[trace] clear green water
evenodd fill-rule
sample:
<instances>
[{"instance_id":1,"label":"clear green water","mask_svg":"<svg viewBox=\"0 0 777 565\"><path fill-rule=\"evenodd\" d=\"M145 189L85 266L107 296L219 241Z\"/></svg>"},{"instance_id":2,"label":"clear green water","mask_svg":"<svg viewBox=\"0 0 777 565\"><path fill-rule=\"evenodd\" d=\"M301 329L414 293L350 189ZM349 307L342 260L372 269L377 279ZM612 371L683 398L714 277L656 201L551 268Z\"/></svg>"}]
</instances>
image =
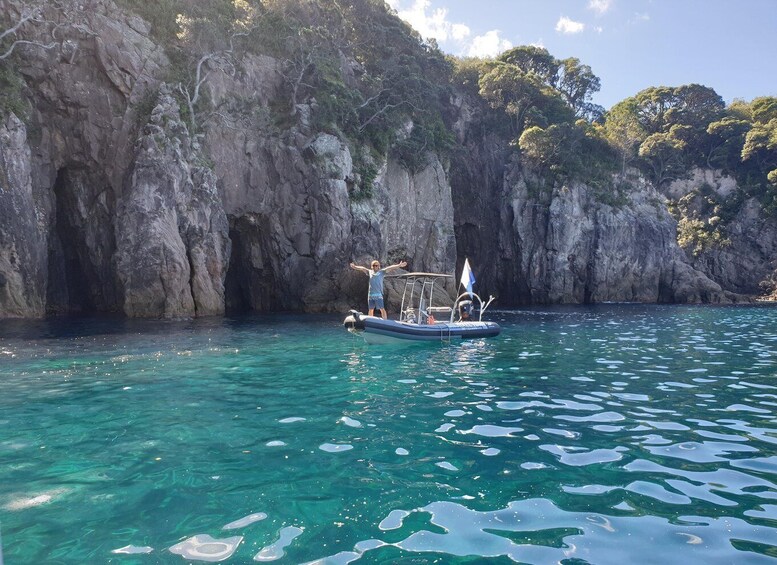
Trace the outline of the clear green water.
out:
<instances>
[{"instance_id":1,"label":"clear green water","mask_svg":"<svg viewBox=\"0 0 777 565\"><path fill-rule=\"evenodd\" d=\"M175 322L97 320L2 323L0 327L0 528L5 565L48 563L195 563L228 555L224 562L345 563L763 563L777 561L777 308L606 306L495 313L504 330L499 338L442 345L367 346L341 329L341 316L286 316Z\"/></svg>"}]
</instances>

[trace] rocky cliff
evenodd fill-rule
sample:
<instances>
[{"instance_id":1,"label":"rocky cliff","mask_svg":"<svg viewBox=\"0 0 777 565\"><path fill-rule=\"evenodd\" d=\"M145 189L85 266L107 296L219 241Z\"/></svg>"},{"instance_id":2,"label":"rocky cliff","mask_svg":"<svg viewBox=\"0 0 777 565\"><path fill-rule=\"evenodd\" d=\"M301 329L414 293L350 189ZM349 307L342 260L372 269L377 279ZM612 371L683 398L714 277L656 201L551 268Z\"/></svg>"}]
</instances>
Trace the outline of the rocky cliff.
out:
<instances>
[{"instance_id":1,"label":"rocky cliff","mask_svg":"<svg viewBox=\"0 0 777 565\"><path fill-rule=\"evenodd\" d=\"M777 250L774 244L777 222L764 216L751 201L727 228L737 245L717 245L698 257L678 245L678 221L669 211L670 204L683 195L698 189L704 180L694 177L672 185L662 193L633 170L624 179L614 175L607 196L580 183L557 183L526 172L505 140L467 124L479 122L477 107L462 99L457 101L460 119L455 128L462 148L462 158L455 160L451 175L454 195L458 254L476 258L481 266L480 284L497 292L503 304L548 304L611 302L730 303L750 300L758 284L773 271Z\"/></svg>"},{"instance_id":2,"label":"rocky cliff","mask_svg":"<svg viewBox=\"0 0 777 565\"><path fill-rule=\"evenodd\" d=\"M240 61L240 73L213 72L206 85L215 117L194 137L163 77L170 62L150 38L147 23L123 12L110 2L95 1L74 13L66 40L49 50L31 46L18 49L32 111L27 126L11 114L2 126L0 216L0 316L35 317L53 313L86 312L122 312L129 316L185 316L219 314L229 309L341 311L361 302L367 282L346 267L349 262L405 257L416 268L451 272L455 261L452 200L446 171L435 156L423 170L410 174L391 158L378 164L371 199L354 203L348 189L360 179L354 172L349 144L339 137L310 129L311 105L300 104L297 121L280 131L264 119L280 87L277 60L249 55ZM49 29L39 29L29 40L43 44Z\"/></svg>"},{"instance_id":3,"label":"rocky cliff","mask_svg":"<svg viewBox=\"0 0 777 565\"><path fill-rule=\"evenodd\" d=\"M725 288L737 293L749 295L757 295L769 290L776 290L772 279L777 271L777 222L765 215L760 203L753 197L743 197L735 179L718 171L695 169L687 178L671 183L664 192L672 205L679 207L687 218L681 227L689 226L697 231L689 234L687 257L693 267L705 273Z\"/></svg>"},{"instance_id":4,"label":"rocky cliff","mask_svg":"<svg viewBox=\"0 0 777 565\"><path fill-rule=\"evenodd\" d=\"M431 154L423 167L410 173L396 158L370 158L376 174L369 182L353 163L360 149L338 132L317 130L311 117L316 111L316 100L304 99L282 123L273 119L283 87L278 61L268 56L242 54L232 65L211 68L202 86L208 101L195 130L175 88L166 83L171 64L163 49L151 39L149 25L106 0L80 3L66 24L32 27L25 39L45 45L55 25L62 40L51 46L20 45L14 62L25 83L23 95L30 109L24 120L10 112L0 122L0 317L37 317L54 313L117 312L136 317L180 317L250 310L343 311L363 303L367 280L347 268L349 262L408 260L411 269L452 273L467 255L476 267L480 292L497 294L500 305L615 301L726 302L739 299L735 293L751 293L774 266L775 225L747 207L730 227L731 246L697 255L687 254L677 245L677 223L667 210L667 197L639 178L619 205L604 204L588 186L574 183L548 186L522 169L508 145L476 128L473 113L457 102L451 106L460 149L451 160ZM5 16L20 19L17 2L2 3ZM395 307L396 291L390 291L390 307Z\"/></svg>"}]
</instances>

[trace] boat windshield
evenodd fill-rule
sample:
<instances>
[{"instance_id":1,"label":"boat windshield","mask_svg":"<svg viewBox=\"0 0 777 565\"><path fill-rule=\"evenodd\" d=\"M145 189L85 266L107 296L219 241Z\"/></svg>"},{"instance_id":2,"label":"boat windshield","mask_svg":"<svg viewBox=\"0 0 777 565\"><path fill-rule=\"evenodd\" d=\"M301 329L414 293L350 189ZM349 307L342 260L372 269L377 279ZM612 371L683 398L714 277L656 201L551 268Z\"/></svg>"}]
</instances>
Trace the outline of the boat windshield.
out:
<instances>
[{"instance_id":1,"label":"boat windshield","mask_svg":"<svg viewBox=\"0 0 777 565\"><path fill-rule=\"evenodd\" d=\"M400 311L400 317L399 321L412 324L449 323L459 322L482 321L482 315L494 299L493 295L486 303L475 293L465 292L451 302L451 294L444 288L447 281L454 279L453 275L437 273L417 272L410 272L391 276L386 278L405 279L405 283Z\"/></svg>"},{"instance_id":2,"label":"boat windshield","mask_svg":"<svg viewBox=\"0 0 777 565\"><path fill-rule=\"evenodd\" d=\"M445 281L454 279L453 275L421 272L412 272L391 277L405 279L405 283L400 312L400 322L415 324L428 324L437 321L453 321L454 313L453 306L449 306L452 297L444 290Z\"/></svg>"}]
</instances>

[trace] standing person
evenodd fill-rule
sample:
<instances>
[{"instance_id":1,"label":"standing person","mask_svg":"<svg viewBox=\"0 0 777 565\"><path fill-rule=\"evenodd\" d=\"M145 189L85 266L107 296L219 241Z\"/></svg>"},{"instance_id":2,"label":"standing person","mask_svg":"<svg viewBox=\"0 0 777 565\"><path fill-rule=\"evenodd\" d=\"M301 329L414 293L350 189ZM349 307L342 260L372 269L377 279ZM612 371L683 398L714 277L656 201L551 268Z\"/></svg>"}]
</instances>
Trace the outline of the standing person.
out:
<instances>
[{"instance_id":1,"label":"standing person","mask_svg":"<svg viewBox=\"0 0 777 565\"><path fill-rule=\"evenodd\" d=\"M384 304L383 295L383 281L386 272L399 268L403 268L407 266L407 261L402 261L393 265L381 269L379 260L373 260L371 264L371 269L350 263L351 268L368 274L369 278L368 303L368 314L372 317L375 307L379 309L383 319L387 319L387 315Z\"/></svg>"}]
</instances>

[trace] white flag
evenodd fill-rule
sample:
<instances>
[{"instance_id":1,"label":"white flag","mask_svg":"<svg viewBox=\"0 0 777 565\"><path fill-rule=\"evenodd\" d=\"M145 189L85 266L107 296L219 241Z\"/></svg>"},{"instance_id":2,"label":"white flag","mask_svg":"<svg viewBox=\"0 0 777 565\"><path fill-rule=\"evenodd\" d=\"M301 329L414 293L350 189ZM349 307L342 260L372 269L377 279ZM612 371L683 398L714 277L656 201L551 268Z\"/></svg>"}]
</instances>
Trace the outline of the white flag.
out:
<instances>
[{"instance_id":1,"label":"white flag","mask_svg":"<svg viewBox=\"0 0 777 565\"><path fill-rule=\"evenodd\" d=\"M469 264L468 259L465 258L465 262L463 268L460 281L460 284L465 287L467 291L471 294L473 294L473 285L476 280L472 271Z\"/></svg>"}]
</instances>

